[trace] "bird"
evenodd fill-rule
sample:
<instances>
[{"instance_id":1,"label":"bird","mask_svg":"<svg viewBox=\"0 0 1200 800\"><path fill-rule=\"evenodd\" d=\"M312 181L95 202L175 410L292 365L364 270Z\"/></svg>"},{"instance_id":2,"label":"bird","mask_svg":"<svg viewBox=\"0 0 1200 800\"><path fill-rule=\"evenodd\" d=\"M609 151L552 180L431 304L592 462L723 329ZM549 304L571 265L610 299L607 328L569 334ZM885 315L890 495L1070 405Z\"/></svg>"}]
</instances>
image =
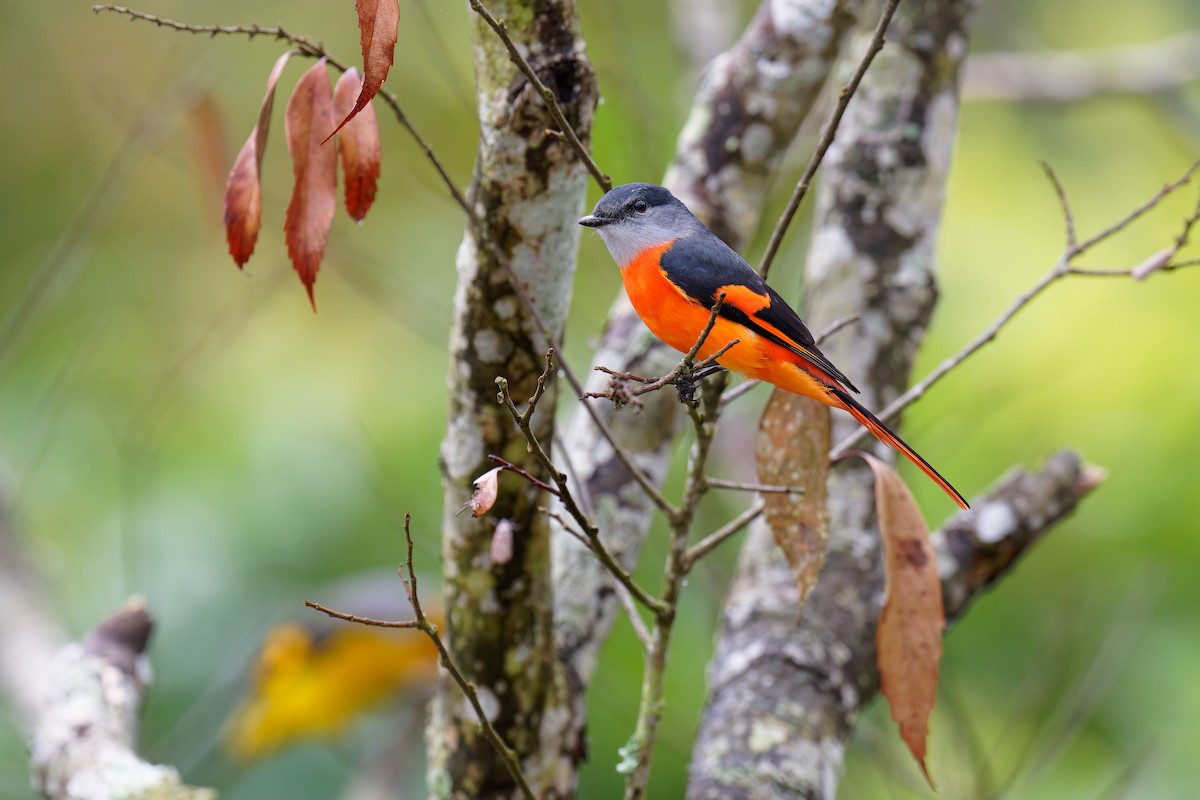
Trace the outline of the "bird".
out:
<instances>
[{"instance_id":1,"label":"bird","mask_svg":"<svg viewBox=\"0 0 1200 800\"><path fill-rule=\"evenodd\" d=\"M620 269L624 287L632 306L650 331L668 345L686 354L693 348L720 302L712 329L695 356L706 360L734 340L738 342L715 358L719 366L848 412L876 438L904 455L963 509L970 508L962 495L931 465L853 396L859 389L823 355L797 312L737 253L691 213L667 188L649 183L629 183L612 188L599 199L592 213L577 220L579 224L596 230Z\"/></svg>"}]
</instances>

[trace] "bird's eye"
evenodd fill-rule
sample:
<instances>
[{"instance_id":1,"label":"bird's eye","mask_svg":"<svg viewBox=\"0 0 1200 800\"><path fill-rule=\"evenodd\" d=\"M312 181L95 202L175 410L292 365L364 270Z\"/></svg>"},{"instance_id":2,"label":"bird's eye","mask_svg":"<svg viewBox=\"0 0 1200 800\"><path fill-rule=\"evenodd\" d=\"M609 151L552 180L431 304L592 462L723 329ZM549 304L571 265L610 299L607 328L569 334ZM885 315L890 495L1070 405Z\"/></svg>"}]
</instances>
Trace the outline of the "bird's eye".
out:
<instances>
[{"instance_id":1,"label":"bird's eye","mask_svg":"<svg viewBox=\"0 0 1200 800\"><path fill-rule=\"evenodd\" d=\"M646 213L648 210L648 206L647 202L643 199L637 199L633 204L633 208L637 213L642 214Z\"/></svg>"}]
</instances>

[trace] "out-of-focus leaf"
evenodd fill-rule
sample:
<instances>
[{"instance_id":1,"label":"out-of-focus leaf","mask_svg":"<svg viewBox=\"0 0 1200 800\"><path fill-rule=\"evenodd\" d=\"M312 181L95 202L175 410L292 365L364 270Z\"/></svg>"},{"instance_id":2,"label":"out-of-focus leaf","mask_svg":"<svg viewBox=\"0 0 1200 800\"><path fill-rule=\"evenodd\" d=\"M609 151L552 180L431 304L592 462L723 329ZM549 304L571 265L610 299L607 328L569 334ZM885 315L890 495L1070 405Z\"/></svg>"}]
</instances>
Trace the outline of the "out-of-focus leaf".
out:
<instances>
[{"instance_id":1,"label":"out-of-focus leaf","mask_svg":"<svg viewBox=\"0 0 1200 800\"><path fill-rule=\"evenodd\" d=\"M885 601L877 629L877 663L881 680L881 690L888 702L892 716L927 780L933 785L925 761L929 718L936 699L945 618L935 552L931 543L927 526L910 492L893 468L870 454L860 453L874 473L876 508L884 552L886 579Z\"/></svg>"},{"instance_id":2,"label":"out-of-focus leaf","mask_svg":"<svg viewBox=\"0 0 1200 800\"><path fill-rule=\"evenodd\" d=\"M514 526L511 520L501 519L496 523L490 548L490 556L493 565L503 565L511 561L513 554L513 546Z\"/></svg>"},{"instance_id":3,"label":"out-of-focus leaf","mask_svg":"<svg viewBox=\"0 0 1200 800\"><path fill-rule=\"evenodd\" d=\"M337 158L334 148L322 147L322 136L332 121L332 94L324 58L301 76L289 100L285 120L288 147L293 161L294 186L285 221L287 248L293 266L305 287L315 311L313 288L336 209L336 180Z\"/></svg>"},{"instance_id":4,"label":"out-of-focus leaf","mask_svg":"<svg viewBox=\"0 0 1200 800\"><path fill-rule=\"evenodd\" d=\"M360 32L360 42L364 67L364 79L356 101L350 111L326 138L330 138L365 107L378 92L394 60L394 48L398 38L399 5L397 0L355 0Z\"/></svg>"},{"instance_id":5,"label":"out-of-focus leaf","mask_svg":"<svg viewBox=\"0 0 1200 800\"><path fill-rule=\"evenodd\" d=\"M483 474L474 480L475 491L465 506L470 509L472 516L477 518L485 514L492 508L498 496L498 476L504 467L497 467Z\"/></svg>"},{"instance_id":6,"label":"out-of-focus leaf","mask_svg":"<svg viewBox=\"0 0 1200 800\"><path fill-rule=\"evenodd\" d=\"M216 203L222 196L227 178L228 150L223 116L212 92L206 90L198 93L188 109L188 116L194 144L193 153L201 184L202 204L205 209L216 208Z\"/></svg>"},{"instance_id":7,"label":"out-of-focus leaf","mask_svg":"<svg viewBox=\"0 0 1200 800\"><path fill-rule=\"evenodd\" d=\"M374 108L368 104L352 119L341 128L338 138L338 149L341 157L344 180L345 204L348 214L357 222L361 222L365 217L375 198L380 171L381 153L379 128ZM361 90L362 80L356 69L350 68L340 77L335 87L333 105L335 118L348 114Z\"/></svg>"},{"instance_id":8,"label":"out-of-focus leaf","mask_svg":"<svg viewBox=\"0 0 1200 800\"><path fill-rule=\"evenodd\" d=\"M757 470L760 483L771 485L793 486L804 490L802 494L764 493L764 515L777 543L784 553L795 574L799 592L798 617L822 567L828 539L827 484L831 440L829 407L812 400L776 388L771 396L760 420L757 448Z\"/></svg>"},{"instance_id":9,"label":"out-of-focus leaf","mask_svg":"<svg viewBox=\"0 0 1200 800\"><path fill-rule=\"evenodd\" d=\"M283 69L293 52L289 50L277 59L268 77L266 93L261 105L257 122L235 160L226 182L224 205L224 220L229 251L238 267L242 268L253 253L261 225L261 172L268 136L276 86Z\"/></svg>"}]
</instances>

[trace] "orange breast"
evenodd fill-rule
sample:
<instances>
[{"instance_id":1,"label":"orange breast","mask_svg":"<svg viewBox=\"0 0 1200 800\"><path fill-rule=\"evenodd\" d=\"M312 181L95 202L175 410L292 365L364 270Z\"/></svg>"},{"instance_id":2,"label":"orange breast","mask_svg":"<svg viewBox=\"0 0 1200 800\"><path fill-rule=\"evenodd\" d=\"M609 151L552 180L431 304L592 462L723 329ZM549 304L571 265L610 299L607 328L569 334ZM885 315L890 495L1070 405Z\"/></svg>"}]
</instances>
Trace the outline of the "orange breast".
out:
<instances>
[{"instance_id":1,"label":"orange breast","mask_svg":"<svg viewBox=\"0 0 1200 800\"><path fill-rule=\"evenodd\" d=\"M654 248L649 248L621 269L624 285L632 305L651 332L671 347L685 353L692 348L711 316L711 310L692 300L670 281L659 266L660 257L673 243L669 242ZM719 317L698 354L700 359L706 358L736 338L739 342L718 359L720 364L740 374L766 381L792 392L829 403L829 392L804 370L795 354L741 325Z\"/></svg>"}]
</instances>

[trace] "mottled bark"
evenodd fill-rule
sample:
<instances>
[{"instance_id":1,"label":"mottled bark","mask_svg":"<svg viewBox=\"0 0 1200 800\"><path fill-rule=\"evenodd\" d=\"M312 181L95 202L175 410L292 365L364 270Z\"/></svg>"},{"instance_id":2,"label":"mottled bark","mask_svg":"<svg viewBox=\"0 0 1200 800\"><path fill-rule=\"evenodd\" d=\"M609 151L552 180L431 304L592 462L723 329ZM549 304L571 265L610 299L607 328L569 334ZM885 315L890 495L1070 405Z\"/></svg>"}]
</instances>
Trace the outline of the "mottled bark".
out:
<instances>
[{"instance_id":1,"label":"mottled bark","mask_svg":"<svg viewBox=\"0 0 1200 800\"><path fill-rule=\"evenodd\" d=\"M540 755L548 711L562 701L552 636L549 538L546 518L536 510L545 500L539 489L507 475L501 478L500 496L490 514L479 519L457 514L470 494L471 480L490 468L487 454L497 454L533 472L539 471L507 411L496 403L496 376L505 376L518 403L533 393L547 345L506 274L482 242L489 239L504 253L554 335L560 335L569 303L587 175L569 144L546 132L554 126L544 104L510 60L502 42L480 18L472 17L480 140L469 199L481 224L465 236L457 257L458 274L449 376L449 427L441 452L444 475L443 592L448 641L465 676L476 685L494 726L520 758L524 772L536 789L549 783ZM586 143L597 97L594 76L585 56L572 0L513 0L489 4L544 82L554 91L570 123ZM428 728L430 793L438 797L514 797L515 785L455 686L445 681L436 695ZM511 559L502 564L491 563L490 541L497 521L510 520L516 531ZM553 432L553 413L535 415L535 433L548 444ZM552 381L544 407L552 409L555 389Z\"/></svg>"},{"instance_id":2,"label":"mottled bark","mask_svg":"<svg viewBox=\"0 0 1200 800\"><path fill-rule=\"evenodd\" d=\"M716 59L706 71L664 183L734 247L742 246L756 227L767 183L820 93L845 34L863 3L846 0L767 0L734 47ZM584 687L589 683L600 646L609 632L617 604L610 579L590 553L561 530L553 537L555 585L572 587L557 598L555 613L556 638L573 696L561 739L546 758L560 758L559 787L566 794L574 787L577 764L586 756ZM654 508L585 414L577 414L563 442L572 475L589 499L605 543L622 564L629 568L635 563ZM676 394L666 391L646 396L642 409L604 407L601 412L648 476L657 481L666 471L680 416ZM650 336L622 293L612 308L594 363L646 375L667 373L680 356ZM588 388L601 391L607 378L594 372Z\"/></svg>"},{"instance_id":3,"label":"mottled bark","mask_svg":"<svg viewBox=\"0 0 1200 800\"><path fill-rule=\"evenodd\" d=\"M688 797L697 800L763 800L835 797L847 740L861 708L878 692L878 675L874 668L875 630L883 579L875 558L866 556L843 538L831 550L800 629L795 625L798 593L792 572L764 526L758 526L749 534L724 613L723 627L709 672L710 697L694 753ZM978 501L971 511L959 513L934 535L948 620L963 612L967 601L1006 571L1013 561L1073 508L1097 482L1096 472L1081 464L1076 454L1064 451L1052 456L1038 472L1016 471Z\"/></svg>"},{"instance_id":4,"label":"mottled bark","mask_svg":"<svg viewBox=\"0 0 1200 800\"><path fill-rule=\"evenodd\" d=\"M216 800L216 791L183 785L175 768L146 762L136 752L139 714L151 674L144 653L153 625L139 598L99 624L83 641L67 644L47 666L46 695L38 698L36 720L30 738L33 788L54 800Z\"/></svg>"},{"instance_id":5,"label":"mottled bark","mask_svg":"<svg viewBox=\"0 0 1200 800\"><path fill-rule=\"evenodd\" d=\"M923 3L901 3L885 48L858 90L824 166L806 272L809 321L814 330L851 313L862 318L822 349L862 388L864 404L879 408L906 388L913 358L935 304L934 253L957 118L957 77L966 49L966 19L972 0L933 0ZM713 693L696 746L688 795L694 798L833 797L846 741L860 706L876 688L874 625L882 602L883 580L869 469L855 460L838 465L831 477L829 499L831 541L827 560L800 627L780 609L795 592L794 580L772 547L755 547L768 539L761 525L753 531L728 602L725 624L709 674ZM835 441L848 433L855 422L845 417L835 420ZM754 652L773 655L751 669ZM753 698L765 690L771 704Z\"/></svg>"}]
</instances>

